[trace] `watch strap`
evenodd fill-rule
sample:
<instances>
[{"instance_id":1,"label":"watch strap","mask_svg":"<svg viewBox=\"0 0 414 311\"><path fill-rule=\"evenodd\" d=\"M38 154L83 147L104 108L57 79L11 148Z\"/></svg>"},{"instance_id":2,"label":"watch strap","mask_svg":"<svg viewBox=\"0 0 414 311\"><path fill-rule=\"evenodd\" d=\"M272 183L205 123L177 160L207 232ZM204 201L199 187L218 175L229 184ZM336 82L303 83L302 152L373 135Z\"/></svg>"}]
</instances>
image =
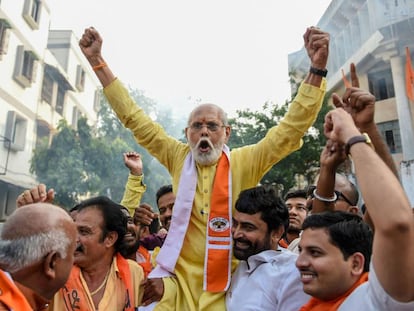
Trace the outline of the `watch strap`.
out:
<instances>
[{"instance_id":1,"label":"watch strap","mask_svg":"<svg viewBox=\"0 0 414 311\"><path fill-rule=\"evenodd\" d=\"M348 156L350 153L350 149L352 145L363 142L368 144L369 143L369 139L366 134L362 134L364 135L359 135L351 137L348 141L345 146L345 151Z\"/></svg>"},{"instance_id":2,"label":"watch strap","mask_svg":"<svg viewBox=\"0 0 414 311\"><path fill-rule=\"evenodd\" d=\"M327 69L321 69L314 67L311 66L309 70L309 72L319 76L326 77L328 72Z\"/></svg>"}]
</instances>

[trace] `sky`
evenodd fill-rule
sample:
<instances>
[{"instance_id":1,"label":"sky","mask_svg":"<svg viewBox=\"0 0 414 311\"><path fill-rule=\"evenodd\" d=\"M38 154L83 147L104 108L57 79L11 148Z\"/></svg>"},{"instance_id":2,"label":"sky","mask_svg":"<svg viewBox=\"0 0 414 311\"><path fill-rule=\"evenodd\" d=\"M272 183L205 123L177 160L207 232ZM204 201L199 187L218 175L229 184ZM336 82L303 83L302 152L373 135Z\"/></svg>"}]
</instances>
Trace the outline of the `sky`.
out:
<instances>
[{"instance_id":1,"label":"sky","mask_svg":"<svg viewBox=\"0 0 414 311\"><path fill-rule=\"evenodd\" d=\"M144 91L145 95L155 100L158 105L170 108L175 115L187 115L197 103L214 103L224 108L230 116L234 116L236 110L249 108L254 111L260 110L265 102L283 103L290 98L290 93L287 58L289 53L297 51L303 47L303 34L308 26L316 25L331 1L327 0L291 0L287 1L275 0L140 0L49 0L48 4L51 11L51 29L73 30L77 38L81 37L84 29L90 26L96 27L103 38L102 54L114 73L127 86Z\"/></svg>"}]
</instances>

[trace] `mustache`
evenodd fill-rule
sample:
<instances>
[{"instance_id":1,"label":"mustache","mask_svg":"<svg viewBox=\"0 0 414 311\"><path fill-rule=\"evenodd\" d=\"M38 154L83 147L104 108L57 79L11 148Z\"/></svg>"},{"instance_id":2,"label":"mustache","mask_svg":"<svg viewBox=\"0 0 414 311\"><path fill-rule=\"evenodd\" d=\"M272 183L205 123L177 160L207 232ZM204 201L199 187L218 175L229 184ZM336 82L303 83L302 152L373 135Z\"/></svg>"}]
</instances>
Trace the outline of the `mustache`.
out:
<instances>
[{"instance_id":1,"label":"mustache","mask_svg":"<svg viewBox=\"0 0 414 311\"><path fill-rule=\"evenodd\" d=\"M196 145L196 148L200 148L199 147L204 145L204 148L207 144L212 150L214 147L212 143L209 138L203 137L205 138L201 138Z\"/></svg>"},{"instance_id":2,"label":"mustache","mask_svg":"<svg viewBox=\"0 0 414 311\"><path fill-rule=\"evenodd\" d=\"M247 244L250 246L253 244L248 240L241 238L236 238L238 239L233 239L234 243L239 242Z\"/></svg>"},{"instance_id":3,"label":"mustache","mask_svg":"<svg viewBox=\"0 0 414 311\"><path fill-rule=\"evenodd\" d=\"M75 250L75 252L83 252L84 250L83 245L79 244Z\"/></svg>"}]
</instances>

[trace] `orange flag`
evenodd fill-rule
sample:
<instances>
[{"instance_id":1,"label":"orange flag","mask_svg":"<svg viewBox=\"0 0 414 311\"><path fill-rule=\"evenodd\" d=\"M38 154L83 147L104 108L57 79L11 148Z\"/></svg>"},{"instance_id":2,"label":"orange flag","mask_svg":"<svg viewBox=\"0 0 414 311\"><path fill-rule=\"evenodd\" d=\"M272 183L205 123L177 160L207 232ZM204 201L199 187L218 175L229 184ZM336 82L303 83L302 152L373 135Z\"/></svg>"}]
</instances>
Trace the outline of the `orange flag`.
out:
<instances>
[{"instance_id":1,"label":"orange flag","mask_svg":"<svg viewBox=\"0 0 414 311\"><path fill-rule=\"evenodd\" d=\"M410 52L408 47L406 47L406 88L407 96L409 99L409 100L414 102L414 89L413 91L414 83L414 71L411 62Z\"/></svg>"},{"instance_id":2,"label":"orange flag","mask_svg":"<svg viewBox=\"0 0 414 311\"><path fill-rule=\"evenodd\" d=\"M342 79L344 83L346 89L347 88L351 88L352 86L351 84L347 79L343 69L341 69L342 75Z\"/></svg>"}]
</instances>

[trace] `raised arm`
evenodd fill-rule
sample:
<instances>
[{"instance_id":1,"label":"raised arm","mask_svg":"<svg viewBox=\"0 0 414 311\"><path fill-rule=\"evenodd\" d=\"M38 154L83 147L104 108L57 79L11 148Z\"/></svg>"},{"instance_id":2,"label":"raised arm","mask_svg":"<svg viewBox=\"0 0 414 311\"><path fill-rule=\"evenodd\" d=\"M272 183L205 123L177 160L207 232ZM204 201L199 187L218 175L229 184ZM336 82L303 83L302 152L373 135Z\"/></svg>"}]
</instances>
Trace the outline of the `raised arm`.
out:
<instances>
[{"instance_id":1,"label":"raised arm","mask_svg":"<svg viewBox=\"0 0 414 311\"><path fill-rule=\"evenodd\" d=\"M307 51L311 64L311 69L304 82L320 88L322 82L323 72L326 72L326 67L328 58L329 50L329 34L323 31L316 27L309 27L303 36L305 48Z\"/></svg>"},{"instance_id":2,"label":"raised arm","mask_svg":"<svg viewBox=\"0 0 414 311\"><path fill-rule=\"evenodd\" d=\"M414 253L414 224L412 212L406 195L397 178L371 147L367 144L361 142L352 145L349 150L353 160L359 185L375 228L373 247L373 264L379 281L387 293L397 301L406 302L414 300L414 267L412 260ZM324 130L327 138L346 144L353 136L361 135L350 115L343 109L339 108L327 113Z\"/></svg>"},{"instance_id":3,"label":"raised arm","mask_svg":"<svg viewBox=\"0 0 414 311\"><path fill-rule=\"evenodd\" d=\"M103 41L100 35L93 27L88 27L90 28L85 29L84 33L81 38L79 44L81 50L89 62L95 72L95 73L104 88L111 83L115 78L114 74L112 72L102 56L101 52L102 46Z\"/></svg>"},{"instance_id":4,"label":"raised arm","mask_svg":"<svg viewBox=\"0 0 414 311\"><path fill-rule=\"evenodd\" d=\"M134 215L135 209L139 206L142 197L146 190L146 186L143 182L144 175L143 174L143 165L141 157L139 153L135 152L127 152L123 154L124 164L130 171L121 203L124 206L128 209L132 218Z\"/></svg>"},{"instance_id":5,"label":"raised arm","mask_svg":"<svg viewBox=\"0 0 414 311\"><path fill-rule=\"evenodd\" d=\"M344 146L337 142L328 139L320 157L320 170L312 205L312 214L327 211L333 211L335 208L335 201L333 200L335 197L335 184L336 172L339 165L346 160L346 156L344 152Z\"/></svg>"}]
</instances>

